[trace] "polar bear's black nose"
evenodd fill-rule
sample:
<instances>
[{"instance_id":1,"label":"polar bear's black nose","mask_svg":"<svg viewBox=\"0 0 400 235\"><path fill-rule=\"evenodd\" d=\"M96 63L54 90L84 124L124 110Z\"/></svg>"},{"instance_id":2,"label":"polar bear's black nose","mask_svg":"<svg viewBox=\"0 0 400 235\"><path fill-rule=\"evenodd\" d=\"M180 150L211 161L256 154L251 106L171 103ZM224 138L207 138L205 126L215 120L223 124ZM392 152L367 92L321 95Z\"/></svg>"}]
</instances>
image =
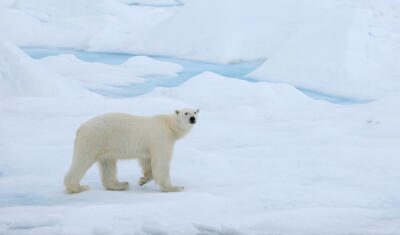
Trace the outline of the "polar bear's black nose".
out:
<instances>
[{"instance_id":1,"label":"polar bear's black nose","mask_svg":"<svg viewBox=\"0 0 400 235\"><path fill-rule=\"evenodd\" d=\"M195 122L195 117L190 117L190 119L189 119L191 124L194 124Z\"/></svg>"}]
</instances>

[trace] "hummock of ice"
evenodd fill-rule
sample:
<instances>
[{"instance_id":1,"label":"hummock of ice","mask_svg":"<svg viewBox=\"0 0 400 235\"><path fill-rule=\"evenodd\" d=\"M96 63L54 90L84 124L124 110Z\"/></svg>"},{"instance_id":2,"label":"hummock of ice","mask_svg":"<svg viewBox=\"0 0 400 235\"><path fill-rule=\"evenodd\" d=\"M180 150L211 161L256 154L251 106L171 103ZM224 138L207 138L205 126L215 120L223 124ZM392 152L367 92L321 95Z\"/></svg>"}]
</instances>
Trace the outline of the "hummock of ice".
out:
<instances>
[{"instance_id":1,"label":"hummock of ice","mask_svg":"<svg viewBox=\"0 0 400 235\"><path fill-rule=\"evenodd\" d=\"M160 95L175 99L183 100L197 107L205 107L211 110L221 110L239 107L251 107L255 105L268 107L272 105L280 105L284 106L290 103L303 103L311 100L309 98L291 86L283 84L253 83L237 79L233 79L209 72L205 72L192 78L178 87L174 88L157 88L147 96ZM242 94L252 94L250 97ZM283 95L285 98L281 99Z\"/></svg>"},{"instance_id":2,"label":"hummock of ice","mask_svg":"<svg viewBox=\"0 0 400 235\"><path fill-rule=\"evenodd\" d=\"M0 98L19 96L31 97L36 96L47 96L54 97L58 96L69 97L90 96L89 92L83 89L59 74L52 72L38 62L31 58L23 52L14 44L10 42L0 43Z\"/></svg>"},{"instance_id":3,"label":"hummock of ice","mask_svg":"<svg viewBox=\"0 0 400 235\"><path fill-rule=\"evenodd\" d=\"M124 52L138 54L161 55L221 63L231 63L240 61L267 58L266 64L248 76L259 80L286 83L309 90L362 100L371 100L400 91L400 66L399 29L400 19L398 2L393 0L350 1L338 0L315 1L311 0L256 1L226 0L178 1L184 5L173 7L159 7L139 6L144 1L117 1L75 0L64 2L45 0L32 1L28 0L3 1L0 6L0 22L8 22L0 25L0 40L10 40L21 46L72 48L95 51ZM172 1L150 1L148 5L169 5Z\"/></svg>"},{"instance_id":4,"label":"hummock of ice","mask_svg":"<svg viewBox=\"0 0 400 235\"><path fill-rule=\"evenodd\" d=\"M137 54L149 54L171 56L212 62L227 63L244 60L250 60L269 57L289 35L301 25L309 21L316 19L327 10L341 4L343 0L330 0L324 1L304 0L300 2L296 0L268 1L251 0L247 1L235 0L221 0L185 1L184 6L178 7L156 8L149 7L131 6L122 1L73 0L66 2L55 2L51 0L40 0L33 2L29 0L18 0L4 5L8 8L0 8L0 21L10 23L0 25L0 39L6 39L15 41L21 46L37 46L71 48L99 51L126 52Z\"/></svg>"},{"instance_id":5,"label":"hummock of ice","mask_svg":"<svg viewBox=\"0 0 400 235\"><path fill-rule=\"evenodd\" d=\"M400 81L396 75L400 75L400 69L392 67L393 61L383 60L377 56L376 51L384 49L393 48L395 52L387 54L390 59L397 51L399 60L400 48L381 40L383 36L396 30L380 26L382 19L375 14L388 14L396 17L396 13L386 9L376 9L372 7L368 9L361 9L354 6L344 6L329 11L316 20L298 28L294 34L259 68L247 76L260 80L284 83L307 89L340 96L351 97L362 100L376 99L387 94L400 91ZM397 28L397 38L399 39L400 32ZM382 31L374 32L380 27ZM399 24L400 20L396 20Z\"/></svg>"},{"instance_id":6,"label":"hummock of ice","mask_svg":"<svg viewBox=\"0 0 400 235\"><path fill-rule=\"evenodd\" d=\"M135 56L129 59L121 65L110 65L99 63L91 63L80 60L73 55L61 55L59 56L51 56L41 59L40 62L48 68L67 77L80 81L86 88L95 89L106 89L112 86L125 86L137 83L143 83L147 80L143 77L150 76L175 76L183 70L182 66L173 63L155 60L145 56Z\"/></svg>"}]
</instances>

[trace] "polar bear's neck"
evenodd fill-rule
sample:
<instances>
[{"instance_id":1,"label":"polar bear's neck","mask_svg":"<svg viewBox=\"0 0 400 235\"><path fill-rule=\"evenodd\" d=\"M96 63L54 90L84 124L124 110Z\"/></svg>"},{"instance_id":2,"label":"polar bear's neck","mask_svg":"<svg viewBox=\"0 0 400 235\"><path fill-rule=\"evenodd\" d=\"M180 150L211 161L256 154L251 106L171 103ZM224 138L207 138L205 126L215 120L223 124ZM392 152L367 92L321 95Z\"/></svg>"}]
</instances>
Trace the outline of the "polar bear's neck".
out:
<instances>
[{"instance_id":1,"label":"polar bear's neck","mask_svg":"<svg viewBox=\"0 0 400 235\"><path fill-rule=\"evenodd\" d=\"M177 140L185 136L192 128L191 126L185 125L187 126L181 125L181 124L179 120L176 116L177 115L171 114L173 115L168 115L166 116L167 120L167 124L171 132L172 137L176 139L174 140Z\"/></svg>"}]
</instances>

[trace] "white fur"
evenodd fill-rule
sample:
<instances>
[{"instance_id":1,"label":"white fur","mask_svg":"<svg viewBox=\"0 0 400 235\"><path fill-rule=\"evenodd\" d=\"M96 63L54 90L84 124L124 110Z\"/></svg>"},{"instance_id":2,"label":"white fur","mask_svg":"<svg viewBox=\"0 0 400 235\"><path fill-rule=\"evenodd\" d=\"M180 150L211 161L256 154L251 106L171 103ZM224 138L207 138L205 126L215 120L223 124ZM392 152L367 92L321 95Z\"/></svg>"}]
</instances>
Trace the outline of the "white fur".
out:
<instances>
[{"instance_id":1,"label":"white fur","mask_svg":"<svg viewBox=\"0 0 400 235\"><path fill-rule=\"evenodd\" d=\"M177 186L173 186L170 181L170 176L169 172L173 149L175 141L187 134L195 124L190 123L190 117L194 117L197 120L199 110L187 109L177 110L172 114L168 115L159 115L151 117L134 116L134 115L119 113L110 113L98 116L82 124L76 134L72 163L69 171L65 177L64 183L68 192L74 193L78 193L89 189L89 187L80 185L81 180L88 169L93 163L97 161L100 169L102 182L105 188L109 190L125 190L129 188L129 182L119 182L117 178L117 171L116 164L118 159L127 159L138 158L143 171L143 176L139 181L140 186L148 182L154 178L155 182L160 185L161 190L165 192L171 192L182 191L183 187Z\"/></svg>"}]
</instances>

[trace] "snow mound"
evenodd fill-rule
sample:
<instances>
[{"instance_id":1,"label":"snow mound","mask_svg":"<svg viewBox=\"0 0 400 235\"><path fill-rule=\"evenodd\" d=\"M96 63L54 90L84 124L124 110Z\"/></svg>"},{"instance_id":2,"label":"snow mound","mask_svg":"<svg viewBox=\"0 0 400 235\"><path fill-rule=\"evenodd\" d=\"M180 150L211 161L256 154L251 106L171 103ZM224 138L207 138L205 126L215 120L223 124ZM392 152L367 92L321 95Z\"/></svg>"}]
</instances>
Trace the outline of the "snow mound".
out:
<instances>
[{"instance_id":1,"label":"snow mound","mask_svg":"<svg viewBox=\"0 0 400 235\"><path fill-rule=\"evenodd\" d=\"M303 94L293 87L285 84L255 83L223 76L210 72L205 72L194 77L177 87L171 88L156 88L153 92L148 95L153 96L164 96L175 99L180 100L200 108L206 108L211 110L220 109L228 109L233 107L242 106L273 105L279 104L281 105L305 102L312 101L308 97Z\"/></svg>"},{"instance_id":2,"label":"snow mound","mask_svg":"<svg viewBox=\"0 0 400 235\"><path fill-rule=\"evenodd\" d=\"M185 6L179 9L174 16L166 20L147 31L146 40L140 44L140 49L152 54L171 55L183 58L220 63L230 63L245 60L250 60L268 57L296 27L318 15L327 9L335 6L341 1L318 1L308 0L298 1L294 0L268 1L251 0L247 1L235 0L222 0L218 1L205 0L201 1L191 1L185 2ZM130 50L136 50L137 44L126 44L118 46ZM93 45L94 48L99 48Z\"/></svg>"},{"instance_id":3,"label":"snow mound","mask_svg":"<svg viewBox=\"0 0 400 235\"><path fill-rule=\"evenodd\" d=\"M159 75L166 76L176 76L178 72L183 70L182 66L173 63L160 61L144 56L137 56L131 58L121 65L109 65L101 63L86 62L79 59L72 55L60 55L58 56L51 56L41 59L40 62L52 70L69 78L82 82L85 87L91 89L106 89L110 86L121 86L138 83L143 83L147 81L142 77L149 76L155 76Z\"/></svg>"},{"instance_id":4,"label":"snow mound","mask_svg":"<svg viewBox=\"0 0 400 235\"><path fill-rule=\"evenodd\" d=\"M177 76L177 72L178 73L183 71L183 67L181 65L169 62L162 61L156 60L146 56L136 56L127 60L123 65L124 67L132 69L136 75L141 76L152 76L156 75L167 76Z\"/></svg>"},{"instance_id":5,"label":"snow mound","mask_svg":"<svg viewBox=\"0 0 400 235\"><path fill-rule=\"evenodd\" d=\"M373 13L371 10L359 9L349 6L343 6L328 12L311 23L299 28L279 50L274 54L260 67L247 76L263 81L287 83L295 86L320 92L364 100L377 98L383 95L386 91L400 88L400 84L381 77L382 71L378 69L370 50L375 46L374 40L370 35L370 25Z\"/></svg>"},{"instance_id":6,"label":"snow mound","mask_svg":"<svg viewBox=\"0 0 400 235\"><path fill-rule=\"evenodd\" d=\"M139 45L147 31L162 21L171 16L174 12L173 8L166 10L161 8L141 7L134 7L120 1L74 0L66 2L61 1L43 0L34 1L26 0L19 0L14 2L4 3L0 3L0 22L7 22L7 24L0 24L0 40L6 40L13 41L20 46L27 46L65 48L86 49L92 44L101 51L104 51L112 45L124 45L135 44ZM122 47L121 52L129 52Z\"/></svg>"},{"instance_id":7,"label":"snow mound","mask_svg":"<svg viewBox=\"0 0 400 235\"><path fill-rule=\"evenodd\" d=\"M14 44L10 42L2 42L0 45L0 98L4 98L16 96L50 96L54 97L59 96L67 97L80 96L88 96L90 93L78 87L63 77L48 70L39 63L31 58L23 52Z\"/></svg>"}]
</instances>

